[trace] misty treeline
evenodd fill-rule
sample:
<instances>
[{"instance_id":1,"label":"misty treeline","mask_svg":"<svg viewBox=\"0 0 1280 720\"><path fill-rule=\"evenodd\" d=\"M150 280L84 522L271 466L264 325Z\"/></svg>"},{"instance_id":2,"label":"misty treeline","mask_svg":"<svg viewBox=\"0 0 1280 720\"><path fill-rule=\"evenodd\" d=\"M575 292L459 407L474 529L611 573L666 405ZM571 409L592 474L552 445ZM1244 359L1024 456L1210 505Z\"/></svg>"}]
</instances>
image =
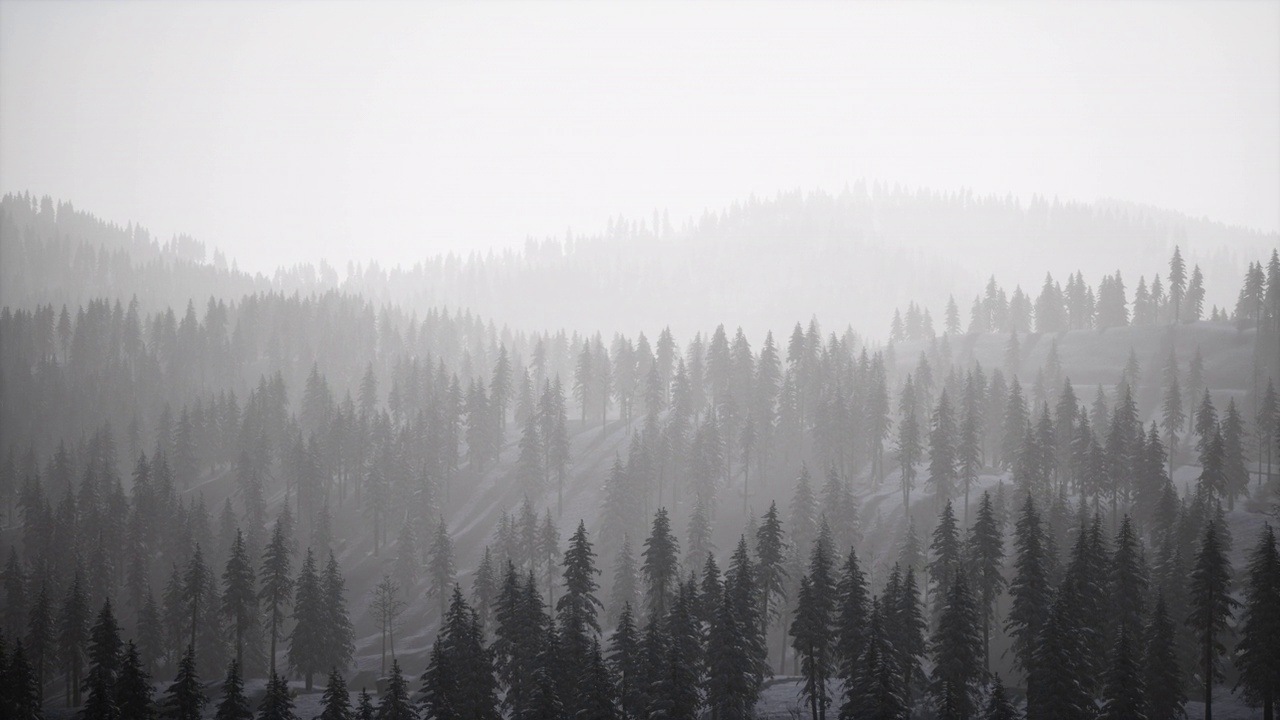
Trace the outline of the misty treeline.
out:
<instances>
[{"instance_id":1,"label":"misty treeline","mask_svg":"<svg viewBox=\"0 0 1280 720\"><path fill-rule=\"evenodd\" d=\"M11 193L0 200L0 302L12 306L80 306L94 299L126 302L136 294L143 314L183 307L189 298L235 301L252 293L317 294L337 290L423 314L432 307L461 307L519 328L562 327L573 330L670 327L685 338L732 315L753 335L788 327L797 317L844 318L856 328L879 330L888 313L913 301L940 313L951 293L958 298L994 274L1001 279L1029 282L1047 268L1077 268L1092 279L1118 268L1141 268L1159 262L1173 243L1192 251L1211 289L1233 284L1245 259L1265 256L1276 237L1149 207L1113 201L1082 203L951 193L859 182L837 193L795 191L745 201L689 219L673 219L658 210L648 216L610 219L602 231L569 230L560 238L528 239L522 248L481 253L433 255L407 265L300 263L264 274L241 270L221 253L185 236L162 241L137 224L114 225L53 198ZM1213 292L1209 304L1228 304L1232 298Z\"/></svg>"},{"instance_id":2,"label":"misty treeline","mask_svg":"<svg viewBox=\"0 0 1280 720\"><path fill-rule=\"evenodd\" d=\"M245 681L268 678L258 717L290 717L293 700L285 678L326 679L326 717L433 717L750 717L771 676L797 675L806 713L816 717L1176 717L1186 696L1205 698L1222 681L1269 708L1276 686L1280 591L1273 535L1234 539L1230 520L1238 502L1266 510L1280 492L1275 354L1280 353L1280 258L1250 266L1233 315L1190 324L1157 303L1155 346L1100 369L1061 356L1089 340L1145 342L1136 330L1097 321L1119 276L1099 286L1090 333L1033 333L997 324L872 345L851 331L824 334L816 319L754 349L744 333L718 329L679 345L669 330L655 338L501 330L466 311L414 313L353 294L290 295L269 292L145 312L138 303L102 299L74 309L5 307L0 316L3 446L5 699L16 718L37 716L42 704L76 706L88 718L198 715L211 702L228 718L250 714ZM344 673L377 667L386 687L351 704ZM1239 342L1251 343L1242 364L1205 365ZM1235 542L1256 544L1245 567L1230 566ZM1091 398L1072 370L1098 381ZM175 678L157 695L147 677Z\"/></svg>"}]
</instances>

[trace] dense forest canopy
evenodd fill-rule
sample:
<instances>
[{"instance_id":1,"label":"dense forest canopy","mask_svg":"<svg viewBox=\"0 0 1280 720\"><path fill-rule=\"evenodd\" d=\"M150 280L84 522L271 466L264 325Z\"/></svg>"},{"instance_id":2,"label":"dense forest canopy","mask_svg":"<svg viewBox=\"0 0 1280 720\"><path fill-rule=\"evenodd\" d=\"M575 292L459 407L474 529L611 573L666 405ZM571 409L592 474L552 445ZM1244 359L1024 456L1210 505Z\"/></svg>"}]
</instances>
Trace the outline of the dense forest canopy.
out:
<instances>
[{"instance_id":1,"label":"dense forest canopy","mask_svg":"<svg viewBox=\"0 0 1280 720\"><path fill-rule=\"evenodd\" d=\"M787 709L815 717L1053 717L1175 717L1192 697L1208 709L1214 693L1261 707L1274 703L1280 574L1272 531L1280 488L1280 253L1252 234L1133 208L1035 205L858 188L838 196L786 196L742 205L682 227L620 222L602 237L530 244L523 254L432 261L407 271L299 265L269 278L243 273L189 238L163 243L64 206L12 195L3 200L4 306L0 313L0 500L6 709L27 718L37 709L133 707L183 718L255 705L265 717L290 717L295 702L339 718L363 704L387 717L783 717ZM945 268L934 247L902 240L932 235L935 210L959 239L1005 226L1055 255L1131 232L1134 253L1054 267L1012 290L987 272ZM1231 252L1183 253L1197 233L1245 239ZM813 252L778 253L772 234L813 238ZM724 299L683 313L691 282ZM148 678L176 678L153 709ZM530 298L548 299L536 316L520 314ZM799 289L766 313L780 286ZM883 300L848 310L862 291ZM919 286L883 286L896 273Z\"/></svg>"}]
</instances>

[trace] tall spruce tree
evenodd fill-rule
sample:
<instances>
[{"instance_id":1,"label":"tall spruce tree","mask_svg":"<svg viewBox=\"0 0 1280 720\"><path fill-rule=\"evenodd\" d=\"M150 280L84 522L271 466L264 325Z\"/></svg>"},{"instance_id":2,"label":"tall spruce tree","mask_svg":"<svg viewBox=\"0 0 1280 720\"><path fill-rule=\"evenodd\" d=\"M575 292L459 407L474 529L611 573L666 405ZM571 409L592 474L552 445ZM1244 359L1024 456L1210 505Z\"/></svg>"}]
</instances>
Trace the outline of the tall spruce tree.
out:
<instances>
[{"instance_id":1,"label":"tall spruce tree","mask_svg":"<svg viewBox=\"0 0 1280 720\"><path fill-rule=\"evenodd\" d=\"M138 720L151 720L155 715L153 704L153 688L150 677L145 670L137 647L132 640L126 644L122 657L120 669L114 690L116 705L120 713L120 717Z\"/></svg>"},{"instance_id":2,"label":"tall spruce tree","mask_svg":"<svg viewBox=\"0 0 1280 720\"><path fill-rule=\"evenodd\" d=\"M572 677L579 677L587 671L592 643L599 636L600 628L597 616L602 605L594 593L600 588L595 578L599 573L594 564L595 555L584 524L581 520L564 555L564 593L555 604L567 670ZM572 699L568 705L574 706Z\"/></svg>"},{"instance_id":3,"label":"tall spruce tree","mask_svg":"<svg viewBox=\"0 0 1280 720\"><path fill-rule=\"evenodd\" d=\"M321 582L321 590L326 633L324 637L322 658L320 664L321 669L325 666L339 670L347 668L351 663L355 651L354 640L354 629L347 610L345 598L345 582L339 564L330 550Z\"/></svg>"},{"instance_id":4,"label":"tall spruce tree","mask_svg":"<svg viewBox=\"0 0 1280 720\"><path fill-rule=\"evenodd\" d=\"M114 720L121 717L115 693L119 675L122 645L119 630L108 600L103 606L91 630L88 653L89 667L83 686L87 694L84 706L79 715L82 720Z\"/></svg>"},{"instance_id":5,"label":"tall spruce tree","mask_svg":"<svg viewBox=\"0 0 1280 720\"><path fill-rule=\"evenodd\" d=\"M948 590L937 627L931 639L934 658L933 683L939 707L943 701L953 702L959 717L968 718L976 714L978 685L983 675L982 657L984 649L980 632L979 610L968 587L964 573L956 572Z\"/></svg>"},{"instance_id":6,"label":"tall spruce tree","mask_svg":"<svg viewBox=\"0 0 1280 720\"><path fill-rule=\"evenodd\" d=\"M63 602L57 625L59 657L62 661L67 690L66 697L68 706L79 706L81 701L81 686L85 644L89 638L89 618L88 599L83 584L81 572L77 570Z\"/></svg>"},{"instance_id":7,"label":"tall spruce tree","mask_svg":"<svg viewBox=\"0 0 1280 720\"><path fill-rule=\"evenodd\" d=\"M995 512L990 493L984 491L975 523L970 530L966 548L969 568L976 589L979 611L982 619L983 661L983 670L990 673L990 645L991 625L995 615L995 600L1007 584L1002 572L1005 554L1003 533L1000 522Z\"/></svg>"},{"instance_id":8,"label":"tall spruce tree","mask_svg":"<svg viewBox=\"0 0 1280 720\"><path fill-rule=\"evenodd\" d=\"M177 674L161 702L163 708L162 715L166 720L200 720L203 709L207 702L196 668L194 649L189 646L179 662Z\"/></svg>"},{"instance_id":9,"label":"tall spruce tree","mask_svg":"<svg viewBox=\"0 0 1280 720\"><path fill-rule=\"evenodd\" d=\"M1236 689L1244 687L1244 696L1254 707L1261 706L1264 720L1274 720L1276 698L1280 693L1280 562L1275 535L1270 525L1266 525L1249 560L1247 580L1244 590L1245 601L1238 631L1240 640L1236 646L1234 664L1240 674Z\"/></svg>"},{"instance_id":10,"label":"tall spruce tree","mask_svg":"<svg viewBox=\"0 0 1280 720\"><path fill-rule=\"evenodd\" d=\"M330 670L321 703L321 714L314 720L354 720L354 714L351 707L350 694L341 672L335 667Z\"/></svg>"},{"instance_id":11,"label":"tall spruce tree","mask_svg":"<svg viewBox=\"0 0 1280 720\"><path fill-rule=\"evenodd\" d=\"M608 665L616 681L619 712L622 718L639 718L644 705L645 690L641 682L643 674L639 635L635 626L630 604L624 604L619 614L617 625L609 640L607 659Z\"/></svg>"},{"instance_id":12,"label":"tall spruce tree","mask_svg":"<svg viewBox=\"0 0 1280 720\"><path fill-rule=\"evenodd\" d=\"M665 618L669 603L669 597L679 579L678 559L679 555L679 542L671 532L669 518L665 508L660 508L654 518L650 535L644 544L642 571L646 584L646 601L648 610L652 617Z\"/></svg>"},{"instance_id":13,"label":"tall spruce tree","mask_svg":"<svg viewBox=\"0 0 1280 720\"><path fill-rule=\"evenodd\" d=\"M277 523L269 543L263 553L263 567L259 577L261 584L258 595L259 602L266 614L267 628L269 639L269 673L274 675L276 667L276 652L277 642L282 632L285 619L285 612L292 600L293 584L289 541L281 524Z\"/></svg>"},{"instance_id":14,"label":"tall spruce tree","mask_svg":"<svg viewBox=\"0 0 1280 720\"><path fill-rule=\"evenodd\" d=\"M1029 674L1033 666L1033 657L1041 630L1048 617L1052 601L1049 578L1047 538L1033 499L1027 496L1015 527L1015 573L1009 587L1012 602L1006 621L1005 629L1011 638L1016 667Z\"/></svg>"},{"instance_id":15,"label":"tall spruce tree","mask_svg":"<svg viewBox=\"0 0 1280 720\"><path fill-rule=\"evenodd\" d=\"M428 596L437 598L439 603L439 615L442 622L446 612L450 588L454 582L456 574L453 545L445 520L441 517L438 521L435 537L428 551Z\"/></svg>"},{"instance_id":16,"label":"tall spruce tree","mask_svg":"<svg viewBox=\"0 0 1280 720\"><path fill-rule=\"evenodd\" d=\"M325 645L329 638L331 617L326 611L326 605L313 551L308 547L301 569L295 583L295 597L293 605L294 626L289 636L289 646L287 657L289 667L303 676L307 692L313 688L314 675L324 671L326 658Z\"/></svg>"},{"instance_id":17,"label":"tall spruce tree","mask_svg":"<svg viewBox=\"0 0 1280 720\"><path fill-rule=\"evenodd\" d=\"M859 663L868 641L868 625L871 608L866 579L860 567L856 553L851 547L841 569L835 590L835 606L833 610L833 628L834 632L833 655L837 676L847 685L856 681L859 669Z\"/></svg>"},{"instance_id":18,"label":"tall spruce tree","mask_svg":"<svg viewBox=\"0 0 1280 720\"><path fill-rule=\"evenodd\" d=\"M411 694L397 659L393 659L391 672L388 678L387 689L380 700L375 716L376 720L419 720L411 700Z\"/></svg>"},{"instance_id":19,"label":"tall spruce tree","mask_svg":"<svg viewBox=\"0 0 1280 720\"><path fill-rule=\"evenodd\" d=\"M244 691L244 684L240 671L240 666L238 660L232 660L228 668L226 676L222 685L222 697L217 706L214 720L253 720L253 712Z\"/></svg>"},{"instance_id":20,"label":"tall spruce tree","mask_svg":"<svg viewBox=\"0 0 1280 720\"><path fill-rule=\"evenodd\" d=\"M259 705L257 720L298 720L294 710L294 703L285 678L278 674L272 673L268 680L265 693Z\"/></svg>"},{"instance_id":21,"label":"tall spruce tree","mask_svg":"<svg viewBox=\"0 0 1280 720\"><path fill-rule=\"evenodd\" d=\"M1241 605L1230 594L1232 570L1215 520L1211 520L1207 523L1189 583L1190 611L1186 621L1197 637L1200 679L1204 688L1205 720L1212 720L1212 686L1223 677L1219 659L1226 651L1224 641L1234 609Z\"/></svg>"},{"instance_id":22,"label":"tall spruce tree","mask_svg":"<svg viewBox=\"0 0 1280 720\"><path fill-rule=\"evenodd\" d=\"M259 620L259 611L255 572L246 547L243 533L238 528L222 575L223 585L221 611L230 623L234 639L234 658L238 668L244 668L244 652L246 640L255 636Z\"/></svg>"},{"instance_id":23,"label":"tall spruce tree","mask_svg":"<svg viewBox=\"0 0 1280 720\"><path fill-rule=\"evenodd\" d=\"M1140 659L1128 627L1122 625L1111 656L1104 689L1100 720L1146 720L1146 705Z\"/></svg>"}]
</instances>

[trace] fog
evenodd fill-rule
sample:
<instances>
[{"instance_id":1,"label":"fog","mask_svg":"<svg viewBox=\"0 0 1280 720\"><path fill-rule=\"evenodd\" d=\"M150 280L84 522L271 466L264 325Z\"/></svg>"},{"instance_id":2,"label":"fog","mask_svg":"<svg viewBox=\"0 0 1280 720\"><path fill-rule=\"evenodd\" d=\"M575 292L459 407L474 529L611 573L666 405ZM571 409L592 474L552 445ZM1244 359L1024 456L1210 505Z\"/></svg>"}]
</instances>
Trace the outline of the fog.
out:
<instances>
[{"instance_id":1,"label":"fog","mask_svg":"<svg viewBox=\"0 0 1280 720\"><path fill-rule=\"evenodd\" d=\"M1280 3L1120 2L698 3L0 2L0 716L17 720L291 720L955 718L1268 718L1280 694L1280 324Z\"/></svg>"},{"instance_id":2,"label":"fog","mask_svg":"<svg viewBox=\"0 0 1280 720\"><path fill-rule=\"evenodd\" d=\"M244 268L266 271L298 261L410 263L435 253L521 246L526 238L603 232L611 217L643 218L665 210L675 224L747 199L793 190L837 192L860 180L942 191L1086 201L1112 197L1269 232L1280 230L1280 10L1276 3L809 3L805 4L635 3L215 3L0 3L0 189L53 195L114 222L141 222L162 238L181 232L223 249ZM1037 282L1044 267L1035 263L1026 276Z\"/></svg>"}]
</instances>

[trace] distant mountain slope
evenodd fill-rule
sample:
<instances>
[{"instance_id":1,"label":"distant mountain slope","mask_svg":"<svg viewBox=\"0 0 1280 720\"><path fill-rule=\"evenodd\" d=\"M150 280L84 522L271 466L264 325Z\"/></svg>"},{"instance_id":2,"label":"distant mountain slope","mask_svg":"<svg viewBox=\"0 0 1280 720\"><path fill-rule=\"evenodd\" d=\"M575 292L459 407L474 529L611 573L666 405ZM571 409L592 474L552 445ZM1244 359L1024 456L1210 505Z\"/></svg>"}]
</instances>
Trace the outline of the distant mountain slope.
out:
<instances>
[{"instance_id":1,"label":"distant mountain slope","mask_svg":"<svg viewBox=\"0 0 1280 720\"><path fill-rule=\"evenodd\" d=\"M915 301L938 316L952 294L963 309L990 276L1032 293L1043 281L1046 268L1060 279L1079 269L1090 283L1119 269L1132 288L1140 276L1162 272L1174 245L1180 245L1189 266L1200 264L1210 291L1205 307L1231 304L1247 263L1265 258L1280 238L1153 208L1113 201L1085 204L948 194L860 184L837 194L792 192L765 199L754 198L674 227L666 217L611 222L605 232L526 242L523 250L432 257L409 268L369 264L349 267L344 275L312 257L267 276L241 272L215 252L211 263L202 244L183 237L162 245L138 227L118 227L50 200L9 194L0 205L0 301L7 305L78 304L92 297L128 299L137 294L143 309L204 303L210 295L230 299L265 289L306 293L340 289L420 311L438 306L462 306L528 331L560 326L571 331L656 331L669 324L678 335L690 335L730 318L753 335L817 315L830 328L852 327L872 338L884 336L893 309Z\"/></svg>"}]
</instances>

